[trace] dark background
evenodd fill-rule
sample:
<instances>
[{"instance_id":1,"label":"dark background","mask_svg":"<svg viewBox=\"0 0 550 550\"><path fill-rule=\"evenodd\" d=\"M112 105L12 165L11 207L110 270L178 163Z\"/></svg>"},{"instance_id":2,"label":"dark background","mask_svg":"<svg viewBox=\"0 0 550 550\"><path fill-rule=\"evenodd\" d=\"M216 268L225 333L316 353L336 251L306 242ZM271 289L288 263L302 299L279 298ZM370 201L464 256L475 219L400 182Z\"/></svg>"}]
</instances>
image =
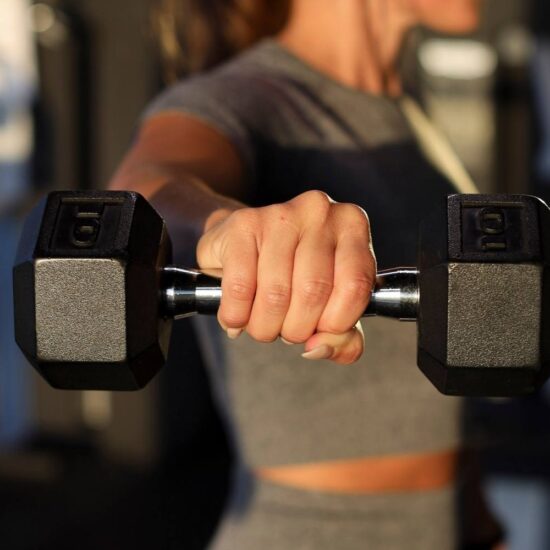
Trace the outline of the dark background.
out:
<instances>
[{"instance_id":1,"label":"dark background","mask_svg":"<svg viewBox=\"0 0 550 550\"><path fill-rule=\"evenodd\" d=\"M80 392L60 392L50 388L22 362L27 374L28 427L18 442L0 449L0 547L9 550L98 549L203 548L213 530L223 505L230 476L231 453L223 427L214 407L204 365L188 320L176 323L169 363L153 383L140 393L103 395L98 399ZM56 10L56 27L37 34L40 75L40 94L35 107L36 139L34 178L36 194L50 189L93 188L105 186L132 140L143 108L162 86L160 66L151 24L152 0L52 0L42 3ZM531 161L537 141L524 39L532 39L529 3L522 0L491 0L479 37L491 45L499 60L496 72L458 92L450 93L444 79L431 77L419 63L416 49L431 37L421 31L413 37L404 68L412 89L447 134L482 188L487 191L524 192L535 189ZM484 141L472 148L470 121L481 117L484 121Z\"/></svg>"}]
</instances>

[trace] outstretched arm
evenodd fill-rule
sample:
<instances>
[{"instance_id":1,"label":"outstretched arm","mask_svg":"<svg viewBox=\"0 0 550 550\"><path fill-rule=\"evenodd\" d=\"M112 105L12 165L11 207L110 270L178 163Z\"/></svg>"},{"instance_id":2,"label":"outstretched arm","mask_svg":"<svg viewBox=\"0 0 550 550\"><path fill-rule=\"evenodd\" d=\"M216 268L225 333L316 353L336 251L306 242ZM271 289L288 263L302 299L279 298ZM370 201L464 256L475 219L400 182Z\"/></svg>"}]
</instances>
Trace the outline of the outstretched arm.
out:
<instances>
[{"instance_id":1,"label":"outstretched arm","mask_svg":"<svg viewBox=\"0 0 550 550\"><path fill-rule=\"evenodd\" d=\"M285 203L259 208L248 208L240 201L247 193L244 165L232 144L214 129L194 118L176 112L154 116L144 126L137 141L114 178L111 188L137 190L150 200L167 222L175 247L177 261L194 263L195 249L200 268L223 268L222 297L217 319L230 337L237 337L244 329L259 342L271 342L280 336L289 343L305 344L307 359L330 359L340 363L353 363L363 352L363 338L358 321L366 308L375 279L376 266L371 244L368 219L364 211L355 205L334 203L325 193L314 191L304 193Z\"/></svg>"}]
</instances>

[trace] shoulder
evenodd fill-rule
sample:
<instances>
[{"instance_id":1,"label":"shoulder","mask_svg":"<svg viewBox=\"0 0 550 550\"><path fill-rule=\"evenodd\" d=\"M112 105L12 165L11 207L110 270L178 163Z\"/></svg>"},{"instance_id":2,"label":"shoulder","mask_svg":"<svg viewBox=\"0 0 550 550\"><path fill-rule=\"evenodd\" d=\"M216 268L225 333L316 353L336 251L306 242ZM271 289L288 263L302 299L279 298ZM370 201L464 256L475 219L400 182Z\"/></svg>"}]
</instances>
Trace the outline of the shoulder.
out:
<instances>
[{"instance_id":1,"label":"shoulder","mask_svg":"<svg viewBox=\"0 0 550 550\"><path fill-rule=\"evenodd\" d=\"M178 145L187 139L197 139L196 130L202 128L202 133L213 130L235 148L244 162L248 177L252 179L255 172L257 137L265 132L273 109L266 107L274 94L268 90L278 78L270 73L270 57L261 43L228 62L209 71L187 77L167 88L156 97L146 109L141 121L143 126L150 127L153 122L165 122L175 131L170 135L178 135ZM181 114L187 117L169 117L162 115ZM177 121L186 123L175 125Z\"/></svg>"},{"instance_id":2,"label":"shoulder","mask_svg":"<svg viewBox=\"0 0 550 550\"><path fill-rule=\"evenodd\" d=\"M166 89L157 96L147 109L145 116L168 110L190 110L196 107L221 114L230 112L245 118L252 115L269 101L271 95L270 90L277 86L279 78L276 71L272 70L270 60L274 55L261 43L231 60L209 71L190 76L179 81Z\"/></svg>"}]
</instances>

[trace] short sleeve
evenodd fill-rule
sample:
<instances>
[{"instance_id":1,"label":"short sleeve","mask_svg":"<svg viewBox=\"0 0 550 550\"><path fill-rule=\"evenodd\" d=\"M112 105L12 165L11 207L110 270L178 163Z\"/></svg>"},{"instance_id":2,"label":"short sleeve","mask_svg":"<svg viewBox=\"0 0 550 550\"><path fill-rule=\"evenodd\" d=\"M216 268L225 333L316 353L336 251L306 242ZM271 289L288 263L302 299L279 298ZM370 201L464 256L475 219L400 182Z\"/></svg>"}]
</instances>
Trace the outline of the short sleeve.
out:
<instances>
[{"instance_id":1,"label":"short sleeve","mask_svg":"<svg viewBox=\"0 0 550 550\"><path fill-rule=\"evenodd\" d=\"M166 89L149 104L142 117L142 121L164 112L177 111L199 119L219 132L235 147L245 166L247 177L253 179L255 171L255 149L253 143L251 127L247 123L247 114L246 83L237 78L221 78L216 75L206 74L192 77L179 82Z\"/></svg>"}]
</instances>

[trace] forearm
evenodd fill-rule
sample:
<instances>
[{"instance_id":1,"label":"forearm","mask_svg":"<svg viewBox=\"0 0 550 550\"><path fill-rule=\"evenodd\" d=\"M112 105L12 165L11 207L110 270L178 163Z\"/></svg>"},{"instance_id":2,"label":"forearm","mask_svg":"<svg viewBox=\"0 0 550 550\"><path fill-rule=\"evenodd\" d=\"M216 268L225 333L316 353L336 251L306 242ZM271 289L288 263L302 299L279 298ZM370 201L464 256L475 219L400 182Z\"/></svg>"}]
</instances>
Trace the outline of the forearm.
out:
<instances>
[{"instance_id":1,"label":"forearm","mask_svg":"<svg viewBox=\"0 0 550 550\"><path fill-rule=\"evenodd\" d=\"M231 211L242 208L243 204L229 197L246 197L245 175L240 158L231 144L215 130L195 119L176 113L169 113L153 117L142 126L135 142L118 169L110 184L111 189L132 190L140 193L152 204L165 220L173 243L174 261L191 266L196 262L196 245L205 228Z\"/></svg>"},{"instance_id":2,"label":"forearm","mask_svg":"<svg viewBox=\"0 0 550 550\"><path fill-rule=\"evenodd\" d=\"M148 162L128 165L123 164L109 185L111 189L129 190L141 193L157 210L166 222L173 245L174 261L183 265L194 266L196 262L195 252L197 243L204 231L206 226L225 216L230 212L242 207L242 203L217 193L199 178L189 173L160 164Z\"/></svg>"}]
</instances>

